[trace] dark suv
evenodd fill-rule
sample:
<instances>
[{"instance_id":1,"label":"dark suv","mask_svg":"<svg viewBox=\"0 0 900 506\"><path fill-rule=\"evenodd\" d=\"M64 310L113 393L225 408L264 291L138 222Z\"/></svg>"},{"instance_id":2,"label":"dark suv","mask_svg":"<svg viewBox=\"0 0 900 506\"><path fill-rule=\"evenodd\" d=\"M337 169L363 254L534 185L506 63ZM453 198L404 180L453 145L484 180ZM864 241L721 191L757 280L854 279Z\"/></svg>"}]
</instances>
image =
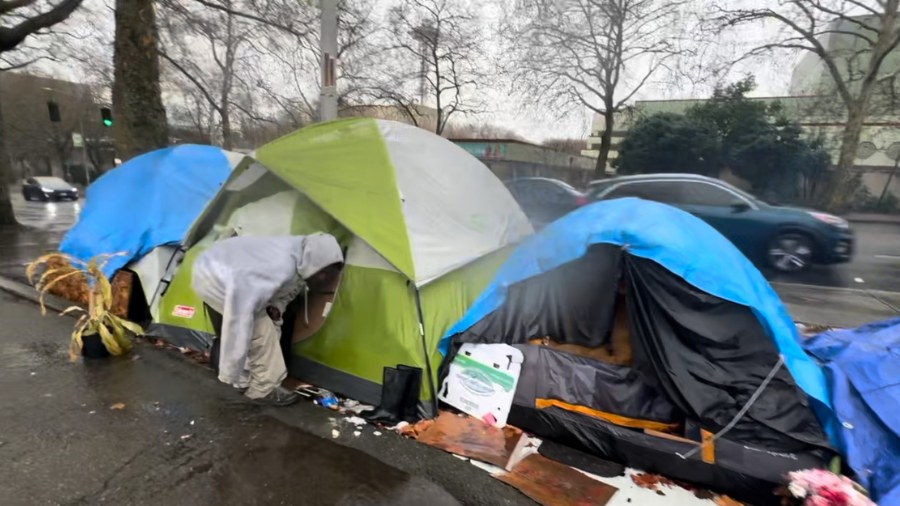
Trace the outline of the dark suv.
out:
<instances>
[{"instance_id":1,"label":"dark suv","mask_svg":"<svg viewBox=\"0 0 900 506\"><path fill-rule=\"evenodd\" d=\"M781 272L796 272L804 269L812 263L826 264L850 261L853 250L853 235L847 222L842 218L819 211L768 204L720 180L692 174L656 174L652 175L628 176L592 182L586 195L592 200L605 200L626 197L637 197L673 205L691 213L704 220L733 242L747 257L756 262L765 262Z\"/></svg>"}]
</instances>

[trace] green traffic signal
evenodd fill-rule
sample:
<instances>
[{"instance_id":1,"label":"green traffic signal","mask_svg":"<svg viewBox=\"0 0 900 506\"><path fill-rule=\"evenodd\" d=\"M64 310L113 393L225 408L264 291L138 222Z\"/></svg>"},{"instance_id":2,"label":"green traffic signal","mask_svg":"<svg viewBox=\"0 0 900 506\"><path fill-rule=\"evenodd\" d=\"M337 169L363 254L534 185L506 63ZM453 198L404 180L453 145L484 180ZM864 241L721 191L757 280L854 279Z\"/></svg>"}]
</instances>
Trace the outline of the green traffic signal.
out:
<instances>
[{"instance_id":1,"label":"green traffic signal","mask_svg":"<svg viewBox=\"0 0 900 506\"><path fill-rule=\"evenodd\" d=\"M105 107L100 109L102 118L103 125L106 127L112 127L113 123L112 113L110 108Z\"/></svg>"}]
</instances>

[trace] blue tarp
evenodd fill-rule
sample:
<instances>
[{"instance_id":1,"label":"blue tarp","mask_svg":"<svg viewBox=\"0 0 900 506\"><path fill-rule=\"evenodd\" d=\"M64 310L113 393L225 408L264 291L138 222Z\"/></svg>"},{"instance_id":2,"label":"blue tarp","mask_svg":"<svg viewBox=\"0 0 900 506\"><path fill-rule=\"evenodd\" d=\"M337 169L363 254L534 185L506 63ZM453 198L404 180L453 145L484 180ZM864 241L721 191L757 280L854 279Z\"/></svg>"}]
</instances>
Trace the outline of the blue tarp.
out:
<instances>
[{"instance_id":1,"label":"blue tarp","mask_svg":"<svg viewBox=\"0 0 900 506\"><path fill-rule=\"evenodd\" d=\"M86 262L98 254L123 252L125 255L112 258L103 271L110 276L130 261L138 259L156 247L165 244L180 243L187 230L230 175L231 165L224 152L218 147L192 145L182 145L155 151L139 156L108 172L87 188L86 205L76 225L68 232L61 243L60 251Z\"/></svg>"},{"instance_id":2,"label":"blue tarp","mask_svg":"<svg viewBox=\"0 0 900 506\"><path fill-rule=\"evenodd\" d=\"M823 370L802 349L796 327L776 293L755 266L728 240L705 222L686 212L670 206L634 198L625 198L591 204L561 218L522 243L501 267L493 280L466 314L443 338L439 349L447 353L451 337L466 330L503 304L509 286L582 257L591 245L601 243L621 245L632 255L653 260L694 286L710 294L751 308L784 357L786 365L799 386L813 399L816 412L832 439L836 430L830 407L830 397Z\"/></svg>"},{"instance_id":3,"label":"blue tarp","mask_svg":"<svg viewBox=\"0 0 900 506\"><path fill-rule=\"evenodd\" d=\"M875 501L882 506L900 506L900 317L887 321L869 324L856 329L827 331L803 343L806 350L824 363L832 391L832 401L835 413L841 424L840 437L837 446L857 475L861 484L867 488Z\"/></svg>"}]
</instances>

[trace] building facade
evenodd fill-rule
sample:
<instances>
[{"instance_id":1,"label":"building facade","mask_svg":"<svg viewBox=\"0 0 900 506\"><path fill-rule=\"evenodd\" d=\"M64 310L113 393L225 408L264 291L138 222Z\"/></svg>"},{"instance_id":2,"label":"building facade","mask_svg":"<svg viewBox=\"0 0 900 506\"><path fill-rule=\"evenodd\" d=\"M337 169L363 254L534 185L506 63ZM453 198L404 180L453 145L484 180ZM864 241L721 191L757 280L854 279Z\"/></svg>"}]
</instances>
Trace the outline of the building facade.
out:
<instances>
[{"instance_id":1,"label":"building facade","mask_svg":"<svg viewBox=\"0 0 900 506\"><path fill-rule=\"evenodd\" d=\"M16 179L34 176L58 176L73 182L84 182L86 168L94 179L100 170L113 166L114 153L110 130L102 124L100 109L102 105L95 100L93 90L89 85L17 72L1 72L0 77L0 97L5 135L5 152L9 157ZM59 121L54 123L50 118L47 104L51 101L58 105Z\"/></svg>"},{"instance_id":2,"label":"building facade","mask_svg":"<svg viewBox=\"0 0 900 506\"><path fill-rule=\"evenodd\" d=\"M450 139L455 143L483 162L502 180L526 177L548 177L563 180L577 187L583 187L592 179L595 160L589 157L556 150L523 141L506 139Z\"/></svg>"}]
</instances>

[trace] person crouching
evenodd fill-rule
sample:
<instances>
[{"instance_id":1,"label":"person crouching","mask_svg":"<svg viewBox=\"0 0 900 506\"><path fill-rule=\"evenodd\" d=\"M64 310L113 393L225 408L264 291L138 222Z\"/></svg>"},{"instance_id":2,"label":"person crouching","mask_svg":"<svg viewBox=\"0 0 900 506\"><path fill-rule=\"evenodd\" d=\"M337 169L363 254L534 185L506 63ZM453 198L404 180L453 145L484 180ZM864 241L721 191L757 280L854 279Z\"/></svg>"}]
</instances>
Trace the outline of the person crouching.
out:
<instances>
[{"instance_id":1,"label":"person crouching","mask_svg":"<svg viewBox=\"0 0 900 506\"><path fill-rule=\"evenodd\" d=\"M337 240L332 235L317 233L305 236L265 237L234 237L220 241L198 256L193 267L192 288L208 306L222 315L218 371L218 379L243 391L247 397L261 403L282 406L295 403L299 395L280 386L288 374L280 344L282 316L288 304L298 296L308 291L307 282L327 269L342 267L343 255Z\"/></svg>"}]
</instances>

